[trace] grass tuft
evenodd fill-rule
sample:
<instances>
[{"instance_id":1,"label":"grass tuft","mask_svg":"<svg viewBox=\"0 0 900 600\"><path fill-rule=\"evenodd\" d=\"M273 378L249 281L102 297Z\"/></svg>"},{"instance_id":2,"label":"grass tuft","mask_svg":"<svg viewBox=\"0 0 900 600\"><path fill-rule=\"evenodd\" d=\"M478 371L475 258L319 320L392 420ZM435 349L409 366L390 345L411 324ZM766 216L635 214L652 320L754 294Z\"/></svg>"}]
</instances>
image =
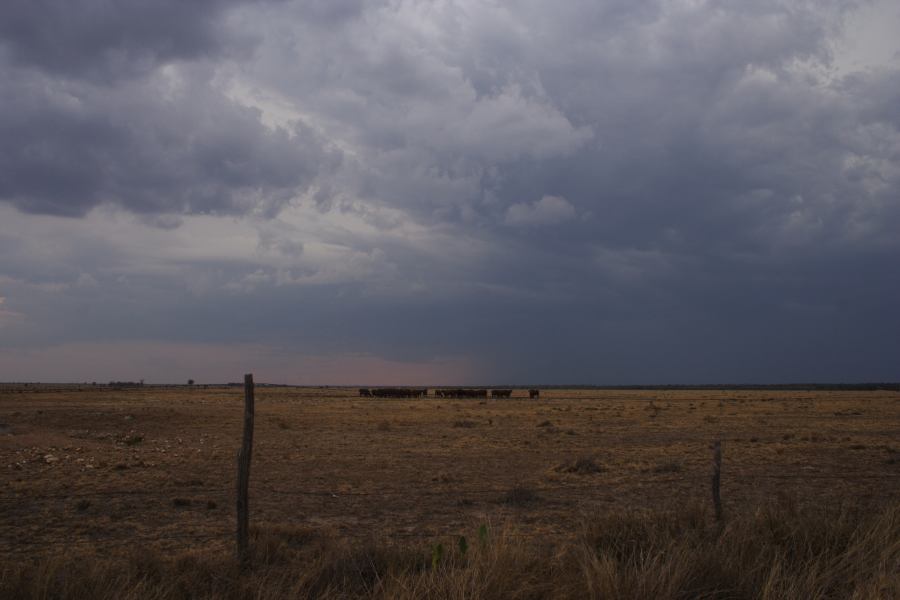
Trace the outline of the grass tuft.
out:
<instances>
[{"instance_id":1,"label":"grass tuft","mask_svg":"<svg viewBox=\"0 0 900 600\"><path fill-rule=\"evenodd\" d=\"M371 542L343 542L316 530L286 526L263 526L252 531L250 566L242 571L233 556L219 551L198 550L173 556L143 548L109 559L90 553L0 564L0 597L13 599L150 598L161 600L196 598L250 599L305 598L397 599L590 598L646 599L733 598L768 600L780 598L900 598L900 507L896 503L877 511L802 506L788 497L738 512L722 526L715 525L703 508L690 506L671 512L629 511L586 515L577 539L549 544L539 536L525 538L501 528L458 550L454 538L427 540L411 545Z\"/></svg>"}]
</instances>

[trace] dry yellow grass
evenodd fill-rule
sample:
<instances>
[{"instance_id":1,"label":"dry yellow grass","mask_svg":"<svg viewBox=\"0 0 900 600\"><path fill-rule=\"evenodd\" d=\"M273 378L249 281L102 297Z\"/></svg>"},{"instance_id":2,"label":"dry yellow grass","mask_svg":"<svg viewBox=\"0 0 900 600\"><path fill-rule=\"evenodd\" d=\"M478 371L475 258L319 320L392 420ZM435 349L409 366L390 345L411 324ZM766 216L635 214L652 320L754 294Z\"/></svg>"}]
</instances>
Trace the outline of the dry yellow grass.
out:
<instances>
[{"instance_id":1,"label":"dry yellow grass","mask_svg":"<svg viewBox=\"0 0 900 600\"><path fill-rule=\"evenodd\" d=\"M315 598L454 599L538 598L665 600L708 598L889 600L900 595L900 512L896 507L865 515L853 510L801 510L791 503L777 502L737 516L722 527L710 526L704 511L690 509L667 513L636 511L585 518L581 535L559 545L526 544L508 531L489 530L466 548L447 546L439 552L379 543L341 542L311 531L285 528L258 531L252 540L250 564L242 570L235 559L217 552L184 552L172 557L137 549L111 559L85 553L63 558L45 558L34 563L8 563L0 568L0 596L12 599L147 599L231 598L236 599Z\"/></svg>"},{"instance_id":2,"label":"dry yellow grass","mask_svg":"<svg viewBox=\"0 0 900 600\"><path fill-rule=\"evenodd\" d=\"M549 570L561 551L579 565L577 575L582 584L613 568L635 575L638 565L616 565L599 554L585 554L584 533L600 516L633 509L656 511L709 504L710 441L722 438L725 451L722 494L730 528L756 519L754 508L784 498L816 510L837 506L889 515L895 536L900 472L900 394L893 392L551 390L534 402L518 389L511 400L361 399L353 389L258 388L255 446L251 488L251 520L262 531L306 531L352 549L375 540L385 553L407 551L421 559L422 549L439 542L451 548L460 534L472 540L481 524L503 525L505 561L537 561ZM0 488L0 552L6 560L37 558L52 566L54 555L76 551L98 557L96 569L136 546L149 553L200 552L207 561L227 560L233 548L235 458L240 439L242 392L241 388L46 389L0 388L0 465L8 475ZM420 577L409 597L441 597L437 589L449 583ZM637 588L616 576L622 597L641 597ZM482 587L449 595L491 597ZM776 572L770 586L786 585ZM660 569L686 569L676 561ZM676 537L664 543L687 543Z\"/></svg>"}]
</instances>

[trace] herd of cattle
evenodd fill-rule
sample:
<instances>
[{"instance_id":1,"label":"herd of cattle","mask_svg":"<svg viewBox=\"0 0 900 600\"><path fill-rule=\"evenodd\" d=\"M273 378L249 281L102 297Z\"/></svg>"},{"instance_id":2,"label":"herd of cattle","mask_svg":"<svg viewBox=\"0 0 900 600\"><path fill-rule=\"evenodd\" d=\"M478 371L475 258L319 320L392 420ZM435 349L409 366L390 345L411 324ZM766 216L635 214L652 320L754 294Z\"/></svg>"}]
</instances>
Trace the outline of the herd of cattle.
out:
<instances>
[{"instance_id":1,"label":"herd of cattle","mask_svg":"<svg viewBox=\"0 0 900 600\"><path fill-rule=\"evenodd\" d=\"M499 389L447 388L445 389L434 389L434 397L441 398L511 398L513 389ZM428 397L428 388L359 388L359 397L398 398L417 398ZM529 398L538 398L540 394L539 389L528 389Z\"/></svg>"}]
</instances>

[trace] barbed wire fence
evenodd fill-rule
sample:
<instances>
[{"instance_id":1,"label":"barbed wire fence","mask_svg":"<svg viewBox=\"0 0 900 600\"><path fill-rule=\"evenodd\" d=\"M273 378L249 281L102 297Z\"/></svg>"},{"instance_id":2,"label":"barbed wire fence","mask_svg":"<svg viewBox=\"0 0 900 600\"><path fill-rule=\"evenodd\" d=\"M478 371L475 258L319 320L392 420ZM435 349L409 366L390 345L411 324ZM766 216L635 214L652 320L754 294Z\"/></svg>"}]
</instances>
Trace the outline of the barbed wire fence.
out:
<instances>
[{"instance_id":1,"label":"barbed wire fence","mask_svg":"<svg viewBox=\"0 0 900 600\"><path fill-rule=\"evenodd\" d=\"M339 486L328 489L291 489L261 485L241 486L241 479L249 480L249 473L240 472L234 486L174 485L150 489L88 489L36 494L28 491L0 494L0 514L8 516L16 511L30 513L40 508L40 504L64 501L130 499L155 500L171 503L183 498L201 496L227 502L228 497L237 497L237 514L240 521L242 507L248 508L248 491L252 489L254 505L260 504L264 507L254 509L253 516L265 523L267 514L280 513L302 504L301 499L319 499L333 504L358 499L395 500L402 497L415 501L439 498L445 500L442 510L456 509L460 515L469 515L472 506L463 502L473 498L496 505L510 504L509 496L521 483L512 480L500 486L466 487L449 486L445 489L387 489L369 490L349 489ZM214 532L169 531L145 527L140 533L130 521L131 529L121 531L97 530L74 530L65 524L51 524L26 538L17 535L17 525L0 525L0 554L31 547L61 547L84 546L116 548L132 546L140 542L180 542L192 546L201 543L217 543L225 547L234 533L221 518L221 526ZM690 473L668 476L640 472L638 480L631 483L646 501L671 501L673 485L690 490L697 501L711 496L717 519L722 517L717 500L721 494L722 472L722 457L714 450L711 475ZM866 473L862 472L812 473L742 473L740 483L748 487L758 480L851 482L871 482L883 487L887 484L900 490L900 473ZM553 484L527 487L528 492L544 499L570 500L574 493L583 507L590 507L605 491L601 484ZM460 536L467 532L432 526L415 530L381 532L379 536L393 539L434 540ZM250 422L250 442L252 446L252 405L253 388L252 375L245 379L245 395L249 399ZM533 539L544 534L510 530L503 535ZM246 538L242 541L238 533L238 555L246 552ZM363 529L358 532L358 537L367 537L371 533ZM250 469L248 460L241 463L240 469ZM280 511L271 511L272 504L278 504ZM174 523L169 526L182 528L184 524Z\"/></svg>"},{"instance_id":2,"label":"barbed wire fence","mask_svg":"<svg viewBox=\"0 0 900 600\"><path fill-rule=\"evenodd\" d=\"M481 504L505 505L504 497L516 488L514 483L507 486L445 490L420 489L413 492L406 490L383 490L373 491L328 489L306 490L265 487L252 487L252 498L255 504L263 504L251 514L258 520L266 522L268 499L277 498L283 512L298 504L307 509L313 508L309 503L284 504L284 498L320 499L333 504L361 498L383 500L409 497L414 501L439 498L448 500L441 507L442 512L457 508L460 515L467 515L472 507L459 504L461 500L478 498ZM14 537L16 526L0 529L0 553L22 547L49 546L128 546L144 540L156 542L183 542L187 545L212 542L228 543L234 533L222 522L219 533L177 533L155 530L150 526L140 533L132 529L119 533L108 531L74 531L64 525L49 526L31 539ZM163 490L98 490L69 493L29 494L0 494L0 512L7 513L12 506L24 511L35 511L41 503L57 503L61 501L129 499L156 500L170 504L174 498L197 496L224 500L235 493L235 487L182 487ZM676 484L689 487L698 502L707 481L706 477L691 475L680 477L652 478L644 479L641 497L650 502L664 502L672 499L672 491L667 487ZM865 481L900 481L900 474L849 474L843 475L791 474L759 474L751 479L805 482L811 480L854 482ZM571 494L592 494L602 489L602 485L545 485L526 488L544 501ZM391 531L380 535L390 538L435 539L460 536L467 532L433 528L421 531ZM507 535L528 538L539 537L537 533L511 532ZM580 503L584 508L596 503L587 499ZM363 529L359 531L358 537L366 537L370 534Z\"/></svg>"}]
</instances>

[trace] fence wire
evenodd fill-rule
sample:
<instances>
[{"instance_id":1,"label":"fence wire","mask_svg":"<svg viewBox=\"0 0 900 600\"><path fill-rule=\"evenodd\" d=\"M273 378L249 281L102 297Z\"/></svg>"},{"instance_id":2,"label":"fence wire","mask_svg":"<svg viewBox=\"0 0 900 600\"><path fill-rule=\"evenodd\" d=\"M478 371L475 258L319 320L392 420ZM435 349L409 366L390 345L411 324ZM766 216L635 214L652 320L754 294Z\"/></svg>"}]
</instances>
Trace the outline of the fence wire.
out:
<instances>
[{"instance_id":1,"label":"fence wire","mask_svg":"<svg viewBox=\"0 0 900 600\"><path fill-rule=\"evenodd\" d=\"M284 498L318 498L335 503L345 499L374 499L395 500L399 497L407 497L411 500L441 497L455 504L454 511L463 514L482 507L461 505L467 498L476 497L501 505L515 506L515 498L505 499L520 488L542 500L557 499L568 494L574 495L583 507L615 500L609 496L622 493L621 487L614 490L598 485L544 485L532 486L522 482L510 482L506 485L474 488L349 490L341 489L289 489L267 486L252 486L254 521L264 521L267 514L273 514L270 498L278 498L282 513L292 506ZM224 530L216 534L160 531L147 523L131 521L129 525L134 528L120 532L75 531L63 524L50 525L39 531L28 530L29 539L20 537L21 525L0 525L0 554L30 548L72 546L117 547L147 542L158 543L175 542L193 546L215 542L231 543L232 532ZM214 496L218 499L236 494L233 486L190 486L160 489L106 490L81 490L69 492L34 494L24 490L13 494L0 494L0 523L5 515L11 518L14 507L28 508L35 502L67 500L130 498L154 499L169 502L178 497ZM629 482L627 490L649 501L672 501L672 491L667 485L688 485L698 499L708 494L709 475L686 474L681 476L645 478ZM726 489L736 483L750 486L755 480L766 479L803 481L824 480L837 482L896 481L900 474L851 473L839 474L807 473L760 473L723 481ZM467 533L436 528L419 531L393 531L378 534L377 538L434 540L454 538ZM545 534L511 531L503 535L533 539ZM360 539L371 537L363 526L358 535L342 531L342 537ZM898 497L897 489L887 490L889 497Z\"/></svg>"}]
</instances>

